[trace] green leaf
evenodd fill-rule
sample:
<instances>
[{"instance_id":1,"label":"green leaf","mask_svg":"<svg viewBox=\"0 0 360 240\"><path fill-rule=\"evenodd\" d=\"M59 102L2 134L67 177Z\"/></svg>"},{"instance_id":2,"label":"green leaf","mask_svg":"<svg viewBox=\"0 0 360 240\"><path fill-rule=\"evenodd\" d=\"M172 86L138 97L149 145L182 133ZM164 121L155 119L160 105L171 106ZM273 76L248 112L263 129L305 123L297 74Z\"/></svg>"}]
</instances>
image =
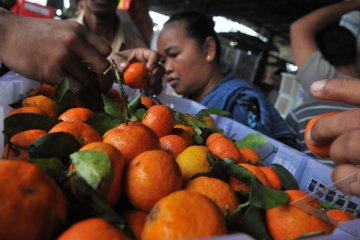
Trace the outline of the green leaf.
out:
<instances>
[{"instance_id":1,"label":"green leaf","mask_svg":"<svg viewBox=\"0 0 360 240\"><path fill-rule=\"evenodd\" d=\"M298 190L299 188L299 186L296 180L292 174L284 167L282 165L276 164L271 164L270 167L273 168L277 175L279 176L280 180L281 183L284 189L288 190L293 189Z\"/></svg>"},{"instance_id":2,"label":"green leaf","mask_svg":"<svg viewBox=\"0 0 360 240\"><path fill-rule=\"evenodd\" d=\"M98 192L103 196L106 192L110 184L112 177L112 172L111 161L108 155L101 151L78 151L70 155L71 160L74 165L76 170L76 174L85 180L85 182Z\"/></svg>"},{"instance_id":3,"label":"green leaf","mask_svg":"<svg viewBox=\"0 0 360 240\"><path fill-rule=\"evenodd\" d=\"M230 176L234 177L236 179L245 183L246 184L250 185L250 184L252 180L251 179L255 178L256 180L256 176L248 170L245 168L237 164L233 159L229 158L226 158L222 161L218 161L216 162L224 172L225 172Z\"/></svg>"},{"instance_id":4,"label":"green leaf","mask_svg":"<svg viewBox=\"0 0 360 240\"><path fill-rule=\"evenodd\" d=\"M203 109L198 112L195 116L199 118L202 118L208 115L213 114L217 115L230 117L232 116L231 113L222 109L216 108L210 108L206 109Z\"/></svg>"},{"instance_id":5,"label":"green leaf","mask_svg":"<svg viewBox=\"0 0 360 240\"><path fill-rule=\"evenodd\" d=\"M126 121L124 121L118 118L112 116L106 113L96 113L96 114L90 117L86 122L87 123L99 132L100 135L102 135L107 131Z\"/></svg>"},{"instance_id":6,"label":"green leaf","mask_svg":"<svg viewBox=\"0 0 360 240\"><path fill-rule=\"evenodd\" d=\"M206 173L202 173L196 174L191 179L202 176L206 176L215 178L228 182L228 177L225 173L216 162L219 161L224 161L220 159L214 159L214 157L208 151L207 156L207 160L210 166L210 171Z\"/></svg>"},{"instance_id":7,"label":"green leaf","mask_svg":"<svg viewBox=\"0 0 360 240\"><path fill-rule=\"evenodd\" d=\"M103 94L102 93L102 97L104 104L104 112L112 116L120 119L124 122L126 119L127 115L126 111L127 111L125 106L120 106L111 99L105 95Z\"/></svg>"},{"instance_id":8,"label":"green leaf","mask_svg":"<svg viewBox=\"0 0 360 240\"><path fill-rule=\"evenodd\" d=\"M57 107L58 114L61 114L67 110L75 107L76 103L74 102L76 102L74 93L70 90L66 91L63 97L59 103L58 101L58 109Z\"/></svg>"},{"instance_id":9,"label":"green leaf","mask_svg":"<svg viewBox=\"0 0 360 240\"><path fill-rule=\"evenodd\" d=\"M64 166L59 158L33 158L27 161L34 164L53 178L56 182L60 183L63 175L64 170Z\"/></svg>"},{"instance_id":10,"label":"green leaf","mask_svg":"<svg viewBox=\"0 0 360 240\"><path fill-rule=\"evenodd\" d=\"M141 93L137 94L128 104L128 108L132 108L137 109L137 108L141 103Z\"/></svg>"},{"instance_id":11,"label":"green leaf","mask_svg":"<svg viewBox=\"0 0 360 240\"><path fill-rule=\"evenodd\" d=\"M55 133L50 133L43 136L36 140L28 149L29 154L31 158L48 158L53 157L61 159L64 164L67 164L69 155L74 152L78 150L81 146L74 136L64 132L57 132Z\"/></svg>"},{"instance_id":12,"label":"green leaf","mask_svg":"<svg viewBox=\"0 0 360 240\"><path fill-rule=\"evenodd\" d=\"M57 86L55 94L55 101L58 103L60 103L66 94L70 89L70 83L68 79L66 78Z\"/></svg>"},{"instance_id":13,"label":"green leaf","mask_svg":"<svg viewBox=\"0 0 360 240\"><path fill-rule=\"evenodd\" d=\"M257 179L253 179L251 183L252 190L250 196L250 204L255 207L265 209L265 210L273 208L278 206L287 204L289 200L289 196L286 192L273 189L270 188L261 184Z\"/></svg>"},{"instance_id":14,"label":"green leaf","mask_svg":"<svg viewBox=\"0 0 360 240\"><path fill-rule=\"evenodd\" d=\"M76 174L73 177L74 187L76 194L82 202L82 207L88 208L91 213L96 216L103 218L114 225L121 230L125 230L125 222L122 217L109 206L86 182L83 178Z\"/></svg>"},{"instance_id":15,"label":"green leaf","mask_svg":"<svg viewBox=\"0 0 360 240\"><path fill-rule=\"evenodd\" d=\"M259 133L249 133L243 138L235 142L235 143L239 148L241 147L245 147L255 149L259 148L263 146L269 142Z\"/></svg>"},{"instance_id":16,"label":"green leaf","mask_svg":"<svg viewBox=\"0 0 360 240\"><path fill-rule=\"evenodd\" d=\"M41 129L47 131L48 131L55 125L60 122L58 119L52 118L48 116L45 116L32 113L23 113L19 114L15 114L8 117L4 119L4 133L9 140L14 134L27 130L34 129Z\"/></svg>"},{"instance_id":17,"label":"green leaf","mask_svg":"<svg viewBox=\"0 0 360 240\"><path fill-rule=\"evenodd\" d=\"M263 213L261 210L255 207L249 206L251 207L247 208L242 218L241 225L240 223L241 228L240 231L246 233L250 235L256 239L268 239L270 240L271 238L269 234L265 223L262 217Z\"/></svg>"},{"instance_id":18,"label":"green leaf","mask_svg":"<svg viewBox=\"0 0 360 240\"><path fill-rule=\"evenodd\" d=\"M140 120L141 120L146 112L146 109L142 108L140 108L136 110L134 114L140 122Z\"/></svg>"}]
</instances>

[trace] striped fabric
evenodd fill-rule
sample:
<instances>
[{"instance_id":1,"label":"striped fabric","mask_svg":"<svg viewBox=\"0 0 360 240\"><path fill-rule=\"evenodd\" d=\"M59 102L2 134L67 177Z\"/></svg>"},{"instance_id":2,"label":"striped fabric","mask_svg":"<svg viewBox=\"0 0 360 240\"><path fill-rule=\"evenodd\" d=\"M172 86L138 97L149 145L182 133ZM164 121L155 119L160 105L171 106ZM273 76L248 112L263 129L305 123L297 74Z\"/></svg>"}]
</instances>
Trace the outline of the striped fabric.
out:
<instances>
[{"instance_id":1,"label":"striped fabric","mask_svg":"<svg viewBox=\"0 0 360 240\"><path fill-rule=\"evenodd\" d=\"M314 103L305 104L297 108L290 112L286 118L288 124L290 129L296 136L296 148L300 151L316 159L325 164L332 166L334 165L333 161L329 159L324 159L319 157L310 151L305 144L304 135L305 128L307 124L311 119L317 115L328 112L333 111L344 111L355 107L350 105L340 103L324 102L312 102Z\"/></svg>"}]
</instances>

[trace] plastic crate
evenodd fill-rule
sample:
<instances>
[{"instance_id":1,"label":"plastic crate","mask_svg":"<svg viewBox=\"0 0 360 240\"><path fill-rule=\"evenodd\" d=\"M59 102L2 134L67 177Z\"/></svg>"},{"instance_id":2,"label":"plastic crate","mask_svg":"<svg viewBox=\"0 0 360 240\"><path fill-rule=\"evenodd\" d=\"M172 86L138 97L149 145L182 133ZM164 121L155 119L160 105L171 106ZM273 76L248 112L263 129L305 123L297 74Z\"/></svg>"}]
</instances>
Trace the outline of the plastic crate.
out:
<instances>
[{"instance_id":1,"label":"plastic crate","mask_svg":"<svg viewBox=\"0 0 360 240\"><path fill-rule=\"evenodd\" d=\"M267 159L267 163L277 163L282 165L292 173L298 182L301 189L307 192L315 194L322 200L327 202L331 202L340 197L343 193L332 185L331 174L332 168L320 163L314 159L271 138L264 136L270 143L261 148L259 152L262 156L271 151L272 145L277 147L278 151ZM29 89L38 86L38 83L24 78L13 73L9 73L0 78L0 111L1 122L0 127L3 127L3 119L8 110L8 104L13 102L17 99L19 95L24 93ZM223 129L225 134L237 140L243 137L249 133L258 133L252 129L231 119L214 115L214 119L218 127ZM169 106L177 111L185 113L194 114L206 107L196 102L187 99L165 95L159 95L158 98L162 103ZM360 239L360 219L356 220L350 221L340 225L331 235L313 238L311 239L322 239L326 240L335 239ZM337 207L348 207L360 211L360 198L352 196L347 196L337 201ZM243 240L248 239L252 239L250 236L242 234L233 234L224 236L214 237L210 239L227 240L238 239ZM125 87L127 94L131 98L140 91ZM3 144L3 133L0 138L1 144ZM117 84L114 84L114 88L118 89ZM3 86L13 86L8 89ZM6 85L9 81L11 84ZM1 152L4 149L0 148Z\"/></svg>"},{"instance_id":2,"label":"plastic crate","mask_svg":"<svg viewBox=\"0 0 360 240\"><path fill-rule=\"evenodd\" d=\"M332 168L319 162L316 160L271 138L264 136L270 143L260 149L259 153L263 156L271 151L272 145L278 148L277 152L265 160L269 163L277 163L283 166L293 174L299 185L300 189L312 194L316 195L318 199L327 202L332 202L337 200L335 206L341 208L350 208L358 211L356 216L360 217L360 198L348 195L344 197L342 192L334 187L332 183L331 176ZM222 129L226 135L232 137L235 141L245 136L249 133L259 133L252 129L231 119L218 116L214 116L217 126ZM171 107L176 111L193 114L206 107L196 102L186 99L164 95L157 96L162 103ZM360 218L341 225L330 235L312 239L360 239ZM215 238L227 240L236 239L231 236ZM234 235L239 239L248 239L241 235Z\"/></svg>"}]
</instances>

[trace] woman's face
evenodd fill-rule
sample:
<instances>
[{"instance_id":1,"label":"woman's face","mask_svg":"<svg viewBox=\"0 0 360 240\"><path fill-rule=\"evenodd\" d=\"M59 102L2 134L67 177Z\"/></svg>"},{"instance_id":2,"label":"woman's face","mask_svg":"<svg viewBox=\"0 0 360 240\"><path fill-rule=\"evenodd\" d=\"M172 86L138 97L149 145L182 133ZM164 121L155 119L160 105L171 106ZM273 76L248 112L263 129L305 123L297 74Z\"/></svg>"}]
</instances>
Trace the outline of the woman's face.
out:
<instances>
[{"instance_id":1,"label":"woman's face","mask_svg":"<svg viewBox=\"0 0 360 240\"><path fill-rule=\"evenodd\" d=\"M184 23L180 22L174 22L169 24L165 25L159 36L157 43L158 50L164 59L165 76L164 77L167 82L171 85L178 94L186 95L188 96L198 92L205 86L209 78L210 72L210 65L206 60L207 55L203 47L198 44L194 39L187 37L184 31Z\"/></svg>"}]
</instances>

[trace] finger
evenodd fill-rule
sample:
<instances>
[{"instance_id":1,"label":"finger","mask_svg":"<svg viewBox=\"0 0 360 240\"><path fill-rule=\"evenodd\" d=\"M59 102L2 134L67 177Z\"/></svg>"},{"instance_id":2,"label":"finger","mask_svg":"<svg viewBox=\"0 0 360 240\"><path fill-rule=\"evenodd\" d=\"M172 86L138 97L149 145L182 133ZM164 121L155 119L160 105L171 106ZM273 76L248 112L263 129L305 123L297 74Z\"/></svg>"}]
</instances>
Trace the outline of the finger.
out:
<instances>
[{"instance_id":1,"label":"finger","mask_svg":"<svg viewBox=\"0 0 360 240\"><path fill-rule=\"evenodd\" d=\"M137 49L133 49L133 51L126 52L124 53L128 56L128 60L135 58L142 62L146 62L146 66L149 71L153 71L157 66L160 60L160 55L156 52L149 49L143 48L135 48Z\"/></svg>"},{"instance_id":2,"label":"finger","mask_svg":"<svg viewBox=\"0 0 360 240\"><path fill-rule=\"evenodd\" d=\"M114 61L116 65L118 71L120 72L124 72L124 71L129 64L129 62L124 56L117 52L113 52L108 58L110 62Z\"/></svg>"},{"instance_id":3,"label":"finger","mask_svg":"<svg viewBox=\"0 0 360 240\"><path fill-rule=\"evenodd\" d=\"M354 79L332 78L334 79L315 81L311 86L311 93L317 98L324 100L328 100L340 102L345 102L351 104L360 104L360 95L358 94L360 91L360 81Z\"/></svg>"},{"instance_id":4,"label":"finger","mask_svg":"<svg viewBox=\"0 0 360 240\"><path fill-rule=\"evenodd\" d=\"M360 164L360 149L358 144L360 140L360 129L358 129L353 131L347 132L341 135L333 141L330 147L330 158L334 160L337 164L347 163L351 163Z\"/></svg>"},{"instance_id":5,"label":"finger","mask_svg":"<svg viewBox=\"0 0 360 240\"><path fill-rule=\"evenodd\" d=\"M311 129L309 136L314 145L327 142L331 141L340 135L348 131L351 131L356 129L360 129L360 109L347 110L349 111L340 112L334 115L329 116L318 119Z\"/></svg>"},{"instance_id":6,"label":"finger","mask_svg":"<svg viewBox=\"0 0 360 240\"><path fill-rule=\"evenodd\" d=\"M100 90L98 85L97 78L96 74L90 71L81 63L74 58L69 58L67 61L68 64L65 66L66 70L69 74L74 80L72 83L74 88L74 92L77 93L78 91L85 92L95 101L100 101Z\"/></svg>"},{"instance_id":7,"label":"finger","mask_svg":"<svg viewBox=\"0 0 360 240\"><path fill-rule=\"evenodd\" d=\"M351 195L355 195L360 196L360 168L357 166L350 164L343 164L338 166L333 170L332 177L334 184L338 187L344 192Z\"/></svg>"},{"instance_id":8,"label":"finger","mask_svg":"<svg viewBox=\"0 0 360 240\"><path fill-rule=\"evenodd\" d=\"M93 70L97 73L103 73L106 69L110 67L110 64L106 57L111 53L111 48L105 41L98 37L90 33L85 32L84 37L78 36L74 41L70 41L70 49L74 56L78 56L81 61L85 63Z\"/></svg>"}]
</instances>

